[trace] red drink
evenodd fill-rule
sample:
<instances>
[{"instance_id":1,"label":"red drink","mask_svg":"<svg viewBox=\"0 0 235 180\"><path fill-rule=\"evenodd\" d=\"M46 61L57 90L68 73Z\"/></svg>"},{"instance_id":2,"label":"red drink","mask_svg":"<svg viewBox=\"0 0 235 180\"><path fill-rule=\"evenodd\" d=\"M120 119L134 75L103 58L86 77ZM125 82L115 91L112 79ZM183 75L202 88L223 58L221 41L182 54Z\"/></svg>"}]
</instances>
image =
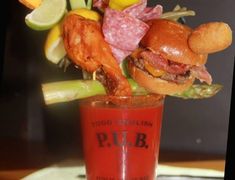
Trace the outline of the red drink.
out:
<instances>
[{"instance_id":1,"label":"red drink","mask_svg":"<svg viewBox=\"0 0 235 180\"><path fill-rule=\"evenodd\" d=\"M125 102L117 100L119 105L115 105L109 102L108 97L99 97L83 100L80 105L80 109L83 135L83 140L86 169L87 179L90 180L153 180L155 177L155 170L157 165L160 140L160 134L164 99L159 96L141 96L133 98L125 99Z\"/></svg>"}]
</instances>

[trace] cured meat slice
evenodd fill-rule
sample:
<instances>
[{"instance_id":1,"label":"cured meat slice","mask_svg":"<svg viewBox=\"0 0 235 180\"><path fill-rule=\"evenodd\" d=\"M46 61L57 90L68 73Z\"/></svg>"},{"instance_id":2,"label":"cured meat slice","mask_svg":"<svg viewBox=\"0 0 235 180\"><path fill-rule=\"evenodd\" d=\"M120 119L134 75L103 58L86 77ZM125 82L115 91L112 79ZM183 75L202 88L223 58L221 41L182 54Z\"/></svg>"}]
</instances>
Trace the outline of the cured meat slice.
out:
<instances>
[{"instance_id":1,"label":"cured meat slice","mask_svg":"<svg viewBox=\"0 0 235 180\"><path fill-rule=\"evenodd\" d=\"M105 38L105 39L109 44L113 45L118 48L126 50L132 51L137 48L140 41L143 37L149 28L149 26L145 23L140 20L129 15L123 12L114 10L109 8L106 8L103 24L103 31Z\"/></svg>"},{"instance_id":2,"label":"cured meat slice","mask_svg":"<svg viewBox=\"0 0 235 180\"><path fill-rule=\"evenodd\" d=\"M212 82L212 78L208 71L207 70L205 66L192 66L194 67L190 70L193 75L194 76L202 82L205 82L210 85Z\"/></svg>"},{"instance_id":3,"label":"cured meat slice","mask_svg":"<svg viewBox=\"0 0 235 180\"><path fill-rule=\"evenodd\" d=\"M154 53L150 51L145 51L141 52L141 57L142 57L147 61L154 67L157 69L163 70L169 73L177 75L178 74L185 74L190 68L190 66L185 64L178 63L165 59L159 55Z\"/></svg>"},{"instance_id":4,"label":"cured meat slice","mask_svg":"<svg viewBox=\"0 0 235 180\"><path fill-rule=\"evenodd\" d=\"M126 57L135 49L137 48L140 41L147 31L149 27L148 25L138 19L137 19L122 12L110 9L111 8L106 8L103 24L103 32L105 39L110 45L114 56L117 60L119 63Z\"/></svg>"},{"instance_id":5,"label":"cured meat slice","mask_svg":"<svg viewBox=\"0 0 235 180\"><path fill-rule=\"evenodd\" d=\"M138 18L136 17L141 16L141 13L144 12L145 9L147 5L147 0L140 0L140 2L131 6L126 8L126 9L123 10L123 12L133 17L134 17Z\"/></svg>"},{"instance_id":6,"label":"cured meat slice","mask_svg":"<svg viewBox=\"0 0 235 180\"><path fill-rule=\"evenodd\" d=\"M160 5L156 5L156 6L152 8L148 7L144 9L144 11L137 17L143 21L148 21L148 20L160 18L161 15L163 11L163 7Z\"/></svg>"},{"instance_id":7,"label":"cured meat slice","mask_svg":"<svg viewBox=\"0 0 235 180\"><path fill-rule=\"evenodd\" d=\"M112 50L113 55L119 63L133 51L138 47L140 41L144 36L150 27L143 21L151 20L149 19L159 18L162 12L162 6L158 5L153 8L146 8L147 4L147 0L140 0L140 2L131 6L127 8L122 11L115 10L107 7L105 9L102 28L106 43L108 42ZM94 4L100 4L99 6L108 2L107 0L102 1L98 0Z\"/></svg>"},{"instance_id":8,"label":"cured meat slice","mask_svg":"<svg viewBox=\"0 0 235 180\"><path fill-rule=\"evenodd\" d=\"M123 60L129 55L133 52L131 51L125 50L117 48L114 46L110 45L113 55L116 59L118 63L121 63L122 61Z\"/></svg>"},{"instance_id":9,"label":"cured meat slice","mask_svg":"<svg viewBox=\"0 0 235 180\"><path fill-rule=\"evenodd\" d=\"M143 21L147 21L152 19L156 19L160 17L162 13L163 9L164 8L160 5L156 5L155 7L147 7L147 0L142 0L137 4L135 4L123 10L124 13L129 14L129 15L137 18Z\"/></svg>"}]
</instances>

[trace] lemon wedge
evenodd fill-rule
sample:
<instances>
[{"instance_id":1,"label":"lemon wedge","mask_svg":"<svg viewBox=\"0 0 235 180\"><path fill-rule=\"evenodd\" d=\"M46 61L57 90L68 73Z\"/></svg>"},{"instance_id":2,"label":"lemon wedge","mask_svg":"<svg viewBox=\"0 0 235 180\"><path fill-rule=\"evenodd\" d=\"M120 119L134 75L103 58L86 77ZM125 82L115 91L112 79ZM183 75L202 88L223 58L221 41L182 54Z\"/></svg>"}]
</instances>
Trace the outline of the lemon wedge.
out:
<instances>
[{"instance_id":1,"label":"lemon wedge","mask_svg":"<svg viewBox=\"0 0 235 180\"><path fill-rule=\"evenodd\" d=\"M101 15L95 11L84 8L80 8L76 9L71 11L70 10L68 14L76 14L88 19L96 21L99 21L101 19Z\"/></svg>"},{"instance_id":2,"label":"lemon wedge","mask_svg":"<svg viewBox=\"0 0 235 180\"><path fill-rule=\"evenodd\" d=\"M47 36L47 37L44 48L45 55L47 59L48 60L55 64L58 64L62 58L66 55L66 52L64 47L63 40L61 34L61 25L59 24L57 24L50 30Z\"/></svg>"},{"instance_id":3,"label":"lemon wedge","mask_svg":"<svg viewBox=\"0 0 235 180\"><path fill-rule=\"evenodd\" d=\"M35 8L32 12L25 17L25 21L27 25L31 28L35 30L47 30L51 28L61 20L66 11L66 7L67 5L66 0L43 0L39 7Z\"/></svg>"},{"instance_id":4,"label":"lemon wedge","mask_svg":"<svg viewBox=\"0 0 235 180\"><path fill-rule=\"evenodd\" d=\"M116 10L122 10L134 4L139 2L141 0L110 0L109 3L109 7Z\"/></svg>"}]
</instances>

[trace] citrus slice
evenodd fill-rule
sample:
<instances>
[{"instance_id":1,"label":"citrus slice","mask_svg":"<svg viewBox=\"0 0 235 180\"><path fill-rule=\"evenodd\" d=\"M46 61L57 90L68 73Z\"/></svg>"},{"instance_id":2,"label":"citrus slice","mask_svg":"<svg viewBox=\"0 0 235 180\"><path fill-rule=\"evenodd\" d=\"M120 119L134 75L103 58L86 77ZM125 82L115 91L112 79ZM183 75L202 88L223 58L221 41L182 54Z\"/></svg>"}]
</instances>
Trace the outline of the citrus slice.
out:
<instances>
[{"instance_id":1,"label":"citrus slice","mask_svg":"<svg viewBox=\"0 0 235 180\"><path fill-rule=\"evenodd\" d=\"M61 28L60 24L57 24L50 30L47 36L47 37L44 48L45 55L47 59L48 60L55 64L58 64L61 59L66 55L66 52L64 48L63 41L61 34Z\"/></svg>"},{"instance_id":2,"label":"citrus slice","mask_svg":"<svg viewBox=\"0 0 235 180\"><path fill-rule=\"evenodd\" d=\"M65 13L66 11L66 0L43 0L40 6L32 11L31 13L26 16L25 20L27 25L31 28L35 30L45 30L49 29L59 22Z\"/></svg>"},{"instance_id":3,"label":"citrus slice","mask_svg":"<svg viewBox=\"0 0 235 180\"><path fill-rule=\"evenodd\" d=\"M86 8L86 4L85 0L70 0L69 3L70 1L70 5L72 10L80 8Z\"/></svg>"},{"instance_id":4,"label":"citrus slice","mask_svg":"<svg viewBox=\"0 0 235 180\"><path fill-rule=\"evenodd\" d=\"M141 1L139 0L110 0L109 3L109 7L116 10L122 10L130 6L139 2Z\"/></svg>"},{"instance_id":5,"label":"citrus slice","mask_svg":"<svg viewBox=\"0 0 235 180\"><path fill-rule=\"evenodd\" d=\"M35 9L35 8L39 7L40 3L41 5L42 0L20 0L18 1L27 7L31 9Z\"/></svg>"},{"instance_id":6,"label":"citrus slice","mask_svg":"<svg viewBox=\"0 0 235 180\"><path fill-rule=\"evenodd\" d=\"M70 10L68 14L76 14L81 16L87 19L93 20L95 21L99 21L101 19L101 15L95 11L84 8L80 8L76 9L71 11Z\"/></svg>"}]
</instances>

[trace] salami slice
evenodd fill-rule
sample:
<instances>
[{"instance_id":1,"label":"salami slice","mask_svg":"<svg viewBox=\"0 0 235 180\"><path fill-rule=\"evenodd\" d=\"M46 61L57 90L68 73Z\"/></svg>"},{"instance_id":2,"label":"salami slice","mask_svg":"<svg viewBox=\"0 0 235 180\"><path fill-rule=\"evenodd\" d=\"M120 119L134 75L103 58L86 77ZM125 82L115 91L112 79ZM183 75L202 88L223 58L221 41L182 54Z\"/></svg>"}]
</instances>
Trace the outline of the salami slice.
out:
<instances>
[{"instance_id":1,"label":"salami slice","mask_svg":"<svg viewBox=\"0 0 235 180\"><path fill-rule=\"evenodd\" d=\"M137 17L141 15L141 14L145 9L147 5L147 0L140 0L140 2L131 6L126 8L126 9L123 10L123 12L133 17Z\"/></svg>"},{"instance_id":2,"label":"salami slice","mask_svg":"<svg viewBox=\"0 0 235 180\"><path fill-rule=\"evenodd\" d=\"M132 51L131 51L120 49L114 46L110 45L113 55L116 59L118 63L121 63L126 57L132 53Z\"/></svg>"},{"instance_id":3,"label":"salami slice","mask_svg":"<svg viewBox=\"0 0 235 180\"><path fill-rule=\"evenodd\" d=\"M152 8L150 7L145 8L143 12L140 14L139 14L137 18L141 19L143 21L147 21L152 19L156 19L160 18L161 15L163 11L163 7L160 5L156 5L156 6Z\"/></svg>"},{"instance_id":4,"label":"salami slice","mask_svg":"<svg viewBox=\"0 0 235 180\"><path fill-rule=\"evenodd\" d=\"M120 62L134 50L138 47L140 41L146 33L148 31L149 27L144 21L160 17L162 12L162 6L158 5L153 8L147 8L147 0L140 0L140 2L131 6L127 8L122 11L115 10L108 7L105 9L102 28L105 40L111 46L114 57L116 57L118 62ZM96 3L99 1L101 0L97 0ZM104 2L108 0L103 0Z\"/></svg>"},{"instance_id":5,"label":"salami slice","mask_svg":"<svg viewBox=\"0 0 235 180\"><path fill-rule=\"evenodd\" d=\"M124 13L129 14L129 15L137 18L143 21L151 20L152 19L156 19L160 17L162 13L163 9L164 8L160 5L156 5L155 7L147 7L147 0L142 0L137 4L135 4L123 10Z\"/></svg>"},{"instance_id":6,"label":"salami slice","mask_svg":"<svg viewBox=\"0 0 235 180\"><path fill-rule=\"evenodd\" d=\"M131 51L132 51L137 48L140 41L150 27L147 24L142 21L127 14L121 11L117 11L109 8L106 8L103 21L103 33L106 41L110 44L120 49Z\"/></svg>"}]
</instances>

